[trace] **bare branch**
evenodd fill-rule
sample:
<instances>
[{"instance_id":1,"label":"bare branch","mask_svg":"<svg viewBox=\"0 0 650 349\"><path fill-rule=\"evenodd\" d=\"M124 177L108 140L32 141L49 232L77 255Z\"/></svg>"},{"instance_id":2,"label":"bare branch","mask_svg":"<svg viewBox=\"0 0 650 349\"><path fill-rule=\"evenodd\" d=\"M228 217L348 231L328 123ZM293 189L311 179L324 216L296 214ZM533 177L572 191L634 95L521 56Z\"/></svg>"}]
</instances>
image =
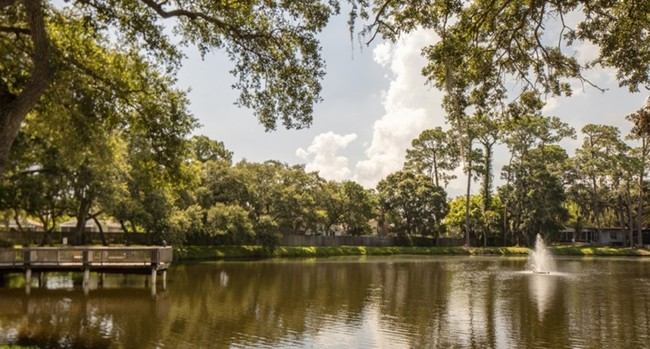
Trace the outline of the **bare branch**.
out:
<instances>
[{"instance_id":1,"label":"bare branch","mask_svg":"<svg viewBox=\"0 0 650 349\"><path fill-rule=\"evenodd\" d=\"M397 31L389 25L381 20L378 20L371 26L376 28L373 33L372 37L365 43L368 47L374 40L379 33L379 28L383 27L391 31L393 35L397 35Z\"/></svg>"},{"instance_id":2,"label":"bare branch","mask_svg":"<svg viewBox=\"0 0 650 349\"><path fill-rule=\"evenodd\" d=\"M181 9L177 9L169 11L164 10L162 7L164 3L159 4L152 0L142 0L143 3L152 9L160 16L163 18L186 17L192 20L199 18L201 18L210 22L218 25L223 26L223 22L213 18L209 17L202 13L196 12L192 12L187 10Z\"/></svg>"},{"instance_id":3,"label":"bare branch","mask_svg":"<svg viewBox=\"0 0 650 349\"><path fill-rule=\"evenodd\" d=\"M257 33L250 33L243 31L239 28L236 28L215 17L207 15L201 12L196 12L183 9L176 9L168 11L161 7L167 2L157 3L153 0L140 0L146 5L157 13L160 17L164 18L185 17L191 20L201 19L216 26L228 34L241 40L248 40L258 38L267 37L269 36Z\"/></svg>"},{"instance_id":4,"label":"bare branch","mask_svg":"<svg viewBox=\"0 0 650 349\"><path fill-rule=\"evenodd\" d=\"M370 45L374 40L378 34L379 30L382 26L390 30L395 34L398 34L393 28L384 22L380 19L388 7L392 0L386 0L382 5L377 13L373 22L368 28L375 28L374 32L370 39L366 43L366 45Z\"/></svg>"}]
</instances>

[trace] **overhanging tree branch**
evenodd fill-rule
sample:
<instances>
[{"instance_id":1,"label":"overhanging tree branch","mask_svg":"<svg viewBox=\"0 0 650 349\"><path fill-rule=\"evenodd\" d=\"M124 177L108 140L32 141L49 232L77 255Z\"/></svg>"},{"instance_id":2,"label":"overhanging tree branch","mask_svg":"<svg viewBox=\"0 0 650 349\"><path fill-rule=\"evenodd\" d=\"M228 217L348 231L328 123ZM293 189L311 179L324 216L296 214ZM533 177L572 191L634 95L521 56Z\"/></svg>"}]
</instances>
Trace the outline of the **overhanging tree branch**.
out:
<instances>
[{"instance_id":1,"label":"overhanging tree branch","mask_svg":"<svg viewBox=\"0 0 650 349\"><path fill-rule=\"evenodd\" d=\"M54 77L54 71L51 64L51 49L45 26L43 6L41 0L23 0L34 49L32 56L32 60L34 68L30 77L18 96L6 95L9 91L6 85L0 86L0 102L11 101L0 108L0 175L4 174L4 170L6 166L10 148L20 129L21 124L27 114L37 102L50 84Z\"/></svg>"},{"instance_id":2,"label":"overhanging tree branch","mask_svg":"<svg viewBox=\"0 0 650 349\"><path fill-rule=\"evenodd\" d=\"M210 16L204 13L200 12L191 11L183 9L175 9L167 11L162 6L167 2L159 3L152 0L141 0L145 5L155 11L160 17L165 18L184 17L193 20L200 19L214 25L233 37L243 40L249 40L262 37L268 37L270 36L258 33L251 33L243 31L239 28L236 28L213 16Z\"/></svg>"}]
</instances>

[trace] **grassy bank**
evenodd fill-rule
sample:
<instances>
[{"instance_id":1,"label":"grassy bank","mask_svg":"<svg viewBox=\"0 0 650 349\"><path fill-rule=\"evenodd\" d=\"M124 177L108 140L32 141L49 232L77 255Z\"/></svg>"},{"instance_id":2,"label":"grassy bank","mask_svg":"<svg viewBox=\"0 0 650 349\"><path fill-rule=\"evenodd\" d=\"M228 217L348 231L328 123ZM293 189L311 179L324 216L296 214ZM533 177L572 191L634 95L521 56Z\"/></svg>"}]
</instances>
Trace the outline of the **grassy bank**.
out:
<instances>
[{"instance_id":1,"label":"grassy bank","mask_svg":"<svg viewBox=\"0 0 650 349\"><path fill-rule=\"evenodd\" d=\"M413 255L479 255L524 256L528 254L529 249L525 247L420 247L400 247L396 246L388 247L343 246L337 247L312 247L280 246L271 251L260 246L185 246L174 249L175 258L182 261L203 260L238 260L272 258L300 258L361 255L396 255L400 254ZM574 256L650 256L650 250L612 247L600 247L554 246L549 248L553 255Z\"/></svg>"},{"instance_id":2,"label":"grassy bank","mask_svg":"<svg viewBox=\"0 0 650 349\"><path fill-rule=\"evenodd\" d=\"M643 248L641 249L625 247L616 247L602 246L598 247L590 246L554 246L549 249L555 255L578 256L650 256L650 250Z\"/></svg>"},{"instance_id":3,"label":"grassy bank","mask_svg":"<svg viewBox=\"0 0 650 349\"><path fill-rule=\"evenodd\" d=\"M386 247L345 246L335 247L308 247L284 246L276 247L272 252L260 246L185 246L174 249L176 259L188 261L193 260L221 260L275 258L300 258L357 255L395 255L399 254L420 255L527 255L529 250L524 247L498 247L478 248L456 247L400 247L396 246Z\"/></svg>"}]
</instances>

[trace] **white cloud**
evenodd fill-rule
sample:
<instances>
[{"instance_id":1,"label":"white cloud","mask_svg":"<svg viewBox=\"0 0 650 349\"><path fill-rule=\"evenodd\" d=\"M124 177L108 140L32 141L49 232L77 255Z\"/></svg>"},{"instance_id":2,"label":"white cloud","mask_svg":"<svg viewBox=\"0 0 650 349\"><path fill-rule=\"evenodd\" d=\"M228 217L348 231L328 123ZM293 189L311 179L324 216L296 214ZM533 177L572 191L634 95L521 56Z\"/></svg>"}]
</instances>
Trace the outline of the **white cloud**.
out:
<instances>
[{"instance_id":1,"label":"white cloud","mask_svg":"<svg viewBox=\"0 0 650 349\"><path fill-rule=\"evenodd\" d=\"M300 148L296 150L296 155L306 161L308 161L305 168L308 172L315 171L319 172L320 176L326 179L339 181L349 179L351 175L351 171L348 167L348 159L343 156L337 156L338 150L347 147L348 144L356 139L357 135L353 133L342 136L334 133L330 132L320 134L315 137L307 150Z\"/></svg>"},{"instance_id":2,"label":"white cloud","mask_svg":"<svg viewBox=\"0 0 650 349\"><path fill-rule=\"evenodd\" d=\"M549 97L551 98L546 99L544 107L542 108L542 112L543 114L547 114L551 112L557 108L558 106L558 102L557 98L553 97Z\"/></svg>"},{"instance_id":3,"label":"white cloud","mask_svg":"<svg viewBox=\"0 0 650 349\"><path fill-rule=\"evenodd\" d=\"M380 65L384 67L390 62L392 53L391 46L390 44L385 42L378 45L373 51L373 60Z\"/></svg>"},{"instance_id":4,"label":"white cloud","mask_svg":"<svg viewBox=\"0 0 650 349\"><path fill-rule=\"evenodd\" d=\"M383 178L392 172L402 168L406 150L410 145L411 141L415 138L424 130L444 123L444 115L440 106L442 98L442 94L425 86L425 79L420 72L426 61L421 56L421 51L424 46L435 42L436 38L430 31L418 30L397 43L392 45L384 44L377 46L373 53L373 57L376 63L390 69L389 74L392 80L388 89L384 94L383 99L385 114L374 123L372 139L365 149L366 159L360 161L356 164L354 179L361 184L367 187L373 187Z\"/></svg>"}]
</instances>

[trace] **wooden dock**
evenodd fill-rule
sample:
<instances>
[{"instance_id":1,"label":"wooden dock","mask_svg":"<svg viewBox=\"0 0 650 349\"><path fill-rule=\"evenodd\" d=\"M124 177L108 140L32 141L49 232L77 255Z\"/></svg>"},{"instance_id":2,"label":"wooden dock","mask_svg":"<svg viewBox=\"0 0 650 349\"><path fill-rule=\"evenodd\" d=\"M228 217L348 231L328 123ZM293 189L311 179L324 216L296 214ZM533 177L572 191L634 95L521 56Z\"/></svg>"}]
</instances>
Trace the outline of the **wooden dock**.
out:
<instances>
[{"instance_id":1,"label":"wooden dock","mask_svg":"<svg viewBox=\"0 0 650 349\"><path fill-rule=\"evenodd\" d=\"M172 247L96 247L81 246L77 247L57 247L11 248L0 249L0 274L4 273L25 272L26 283L30 283L33 272L64 271L84 271L84 285L88 282L90 271L94 271L102 273L131 273L150 274L152 286L156 284L156 276L161 273L164 281L166 277L166 272L172 261L173 257Z\"/></svg>"}]
</instances>

